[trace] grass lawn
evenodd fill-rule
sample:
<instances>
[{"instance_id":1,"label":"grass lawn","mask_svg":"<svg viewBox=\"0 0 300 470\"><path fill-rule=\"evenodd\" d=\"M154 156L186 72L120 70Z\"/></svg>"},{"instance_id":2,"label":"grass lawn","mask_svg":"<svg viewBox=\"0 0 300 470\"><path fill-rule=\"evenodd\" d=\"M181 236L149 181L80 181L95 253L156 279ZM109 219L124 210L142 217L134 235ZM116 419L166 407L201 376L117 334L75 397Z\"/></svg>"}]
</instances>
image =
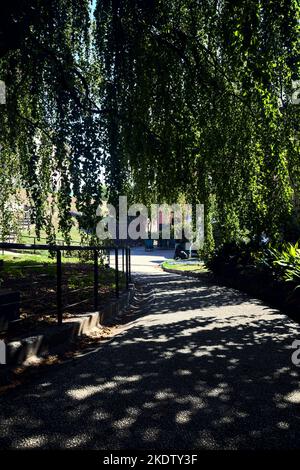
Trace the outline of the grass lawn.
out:
<instances>
[{"instance_id":1,"label":"grass lawn","mask_svg":"<svg viewBox=\"0 0 300 470\"><path fill-rule=\"evenodd\" d=\"M35 232L35 226L31 224L30 230L26 229L22 230L21 234L22 238L21 243L34 243L34 236L36 239L36 243L45 244L46 244L46 240L47 236L45 230L41 230L40 237L40 239L37 238ZM75 225L71 227L70 236L73 244L75 242L80 242L81 238L81 234L77 226ZM63 240L63 234L60 232L58 230L56 236L57 240Z\"/></svg>"},{"instance_id":2,"label":"grass lawn","mask_svg":"<svg viewBox=\"0 0 300 470\"><path fill-rule=\"evenodd\" d=\"M204 272L208 272L208 270L203 263L203 262L196 260L184 260L180 261L176 260L166 260L166 261L162 263L162 267L167 269L174 270L184 271L196 273Z\"/></svg>"}]
</instances>

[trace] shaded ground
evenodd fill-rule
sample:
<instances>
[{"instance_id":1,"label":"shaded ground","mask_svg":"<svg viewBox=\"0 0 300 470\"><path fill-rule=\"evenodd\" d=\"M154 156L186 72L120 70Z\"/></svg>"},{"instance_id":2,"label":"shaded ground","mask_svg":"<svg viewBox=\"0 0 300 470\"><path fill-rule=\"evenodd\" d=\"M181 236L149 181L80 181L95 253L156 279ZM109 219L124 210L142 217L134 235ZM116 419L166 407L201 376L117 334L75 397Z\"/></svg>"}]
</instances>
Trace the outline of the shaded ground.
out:
<instances>
[{"instance_id":1,"label":"shaded ground","mask_svg":"<svg viewBox=\"0 0 300 470\"><path fill-rule=\"evenodd\" d=\"M15 391L0 398L0 448L66 448L70 447L108 449L142 448L147 449L172 449L283 448L299 448L300 420L299 369L291 363L292 344L295 339L300 339L299 327L285 316L234 290L211 285L205 277L201 280L183 278L173 274L162 273L157 266L159 259L154 253L147 257L139 250L133 260L133 269L145 287L145 298L134 305L125 330L95 350L66 364L60 365L21 391ZM150 285L154 290L154 295L149 290Z\"/></svg>"}]
</instances>

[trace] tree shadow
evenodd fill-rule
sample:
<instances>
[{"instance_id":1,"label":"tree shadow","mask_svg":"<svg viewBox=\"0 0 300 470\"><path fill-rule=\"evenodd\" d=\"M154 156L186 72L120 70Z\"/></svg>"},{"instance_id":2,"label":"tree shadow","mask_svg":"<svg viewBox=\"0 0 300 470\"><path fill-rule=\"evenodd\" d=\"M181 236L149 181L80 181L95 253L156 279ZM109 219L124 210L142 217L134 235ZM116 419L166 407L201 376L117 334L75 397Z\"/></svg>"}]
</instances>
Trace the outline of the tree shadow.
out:
<instances>
[{"instance_id":1,"label":"tree shadow","mask_svg":"<svg viewBox=\"0 0 300 470\"><path fill-rule=\"evenodd\" d=\"M291 344L295 338L300 339L299 327L279 312L265 308L260 302L252 303L248 297L230 289L223 290L216 286L202 285L193 280L170 277L170 296L166 292L165 280L157 279L155 293L142 317L139 312L127 329L99 348L65 365L57 366L48 374L22 390L22 396L16 391L0 399L1 412L0 423L0 448L82 448L105 449L229 449L299 448L300 414L299 369L291 363Z\"/></svg>"}]
</instances>

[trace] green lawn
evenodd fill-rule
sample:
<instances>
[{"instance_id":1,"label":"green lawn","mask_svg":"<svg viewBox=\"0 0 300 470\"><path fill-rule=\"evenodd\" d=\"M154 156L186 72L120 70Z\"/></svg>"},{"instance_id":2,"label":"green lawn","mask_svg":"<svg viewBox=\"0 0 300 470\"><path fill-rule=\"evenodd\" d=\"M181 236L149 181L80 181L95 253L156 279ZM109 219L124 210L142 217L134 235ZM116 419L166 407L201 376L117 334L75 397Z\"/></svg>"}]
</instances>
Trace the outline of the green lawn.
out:
<instances>
[{"instance_id":1,"label":"green lawn","mask_svg":"<svg viewBox=\"0 0 300 470\"><path fill-rule=\"evenodd\" d=\"M24 277L27 268L40 272L42 270L48 274L55 274L56 264L56 257L55 252L53 258L47 251L43 251L38 254L25 253L19 254L10 254L0 255L0 260L4 261L2 272L4 274L14 274L19 277ZM64 265L64 263L73 264L78 264L83 262L77 257L62 256L62 261ZM93 261L86 261L85 264L91 264Z\"/></svg>"},{"instance_id":2,"label":"green lawn","mask_svg":"<svg viewBox=\"0 0 300 470\"><path fill-rule=\"evenodd\" d=\"M190 263L186 262L177 262L174 260L168 260L162 263L162 267L168 269L172 270L187 271L195 273L202 272L208 272L208 271L204 264L201 262Z\"/></svg>"},{"instance_id":3,"label":"green lawn","mask_svg":"<svg viewBox=\"0 0 300 470\"><path fill-rule=\"evenodd\" d=\"M50 256L46 250L37 254L30 253L14 254L6 254L4 255L0 254L0 259L4 261L6 266L20 266L42 264L56 264L56 257L54 253L54 257ZM64 257L71 263L76 263L80 261L78 257L71 257L67 256L69 257Z\"/></svg>"},{"instance_id":4,"label":"green lawn","mask_svg":"<svg viewBox=\"0 0 300 470\"><path fill-rule=\"evenodd\" d=\"M51 257L47 251L42 254L26 254L17 255L11 254L0 255L0 260L4 261L0 276L0 284L9 278L24 278L28 276L28 272L35 275L46 274L51 277L56 277L56 257ZM68 285L73 288L77 287L81 287L93 281L93 260L82 260L77 257L72 257L66 256L62 258L62 270L69 274L68 279ZM115 269L105 267L99 263L99 283L113 287L115 284ZM124 277L121 271L120 274L121 287L124 283ZM74 272L77 274L72 274Z\"/></svg>"},{"instance_id":5,"label":"green lawn","mask_svg":"<svg viewBox=\"0 0 300 470\"><path fill-rule=\"evenodd\" d=\"M43 244L47 243L46 242L47 235L45 231L41 229L40 238L40 239L37 238L35 232L35 228L33 224L30 229L26 231L26 229L21 232L21 237L23 238L19 241L22 243L34 243L34 236L36 239L36 243ZM70 234L70 236L73 244L75 242L80 242L81 238L81 234L77 226L73 226L71 229ZM58 231L56 236L57 240L63 240L63 234Z\"/></svg>"}]
</instances>

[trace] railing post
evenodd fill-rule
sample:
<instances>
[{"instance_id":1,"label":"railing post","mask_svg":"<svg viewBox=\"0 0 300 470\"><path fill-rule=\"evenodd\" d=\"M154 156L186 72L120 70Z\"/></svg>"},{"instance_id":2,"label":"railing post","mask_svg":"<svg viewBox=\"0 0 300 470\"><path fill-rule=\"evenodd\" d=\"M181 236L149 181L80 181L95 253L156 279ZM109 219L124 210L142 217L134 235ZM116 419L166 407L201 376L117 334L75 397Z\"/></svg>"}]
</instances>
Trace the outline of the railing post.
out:
<instances>
[{"instance_id":1,"label":"railing post","mask_svg":"<svg viewBox=\"0 0 300 470\"><path fill-rule=\"evenodd\" d=\"M97 250L94 250L94 310L97 311L98 309L98 287L99 281L98 262L98 254Z\"/></svg>"},{"instance_id":2,"label":"railing post","mask_svg":"<svg viewBox=\"0 0 300 470\"><path fill-rule=\"evenodd\" d=\"M122 271L124 274L124 246L122 249Z\"/></svg>"},{"instance_id":3,"label":"railing post","mask_svg":"<svg viewBox=\"0 0 300 470\"><path fill-rule=\"evenodd\" d=\"M119 274L118 257L118 248L115 248L115 284L116 288L115 292L117 299L119 296Z\"/></svg>"},{"instance_id":4,"label":"railing post","mask_svg":"<svg viewBox=\"0 0 300 470\"><path fill-rule=\"evenodd\" d=\"M129 254L128 252L129 260L129 282L131 282L131 248L129 248Z\"/></svg>"},{"instance_id":5,"label":"railing post","mask_svg":"<svg viewBox=\"0 0 300 470\"><path fill-rule=\"evenodd\" d=\"M58 248L57 251L57 314L58 324L62 324L62 267L61 256L61 252Z\"/></svg>"},{"instance_id":6,"label":"railing post","mask_svg":"<svg viewBox=\"0 0 300 470\"><path fill-rule=\"evenodd\" d=\"M126 288L128 291L129 285L129 271L128 254L128 249L127 246L125 250L126 256Z\"/></svg>"}]
</instances>

